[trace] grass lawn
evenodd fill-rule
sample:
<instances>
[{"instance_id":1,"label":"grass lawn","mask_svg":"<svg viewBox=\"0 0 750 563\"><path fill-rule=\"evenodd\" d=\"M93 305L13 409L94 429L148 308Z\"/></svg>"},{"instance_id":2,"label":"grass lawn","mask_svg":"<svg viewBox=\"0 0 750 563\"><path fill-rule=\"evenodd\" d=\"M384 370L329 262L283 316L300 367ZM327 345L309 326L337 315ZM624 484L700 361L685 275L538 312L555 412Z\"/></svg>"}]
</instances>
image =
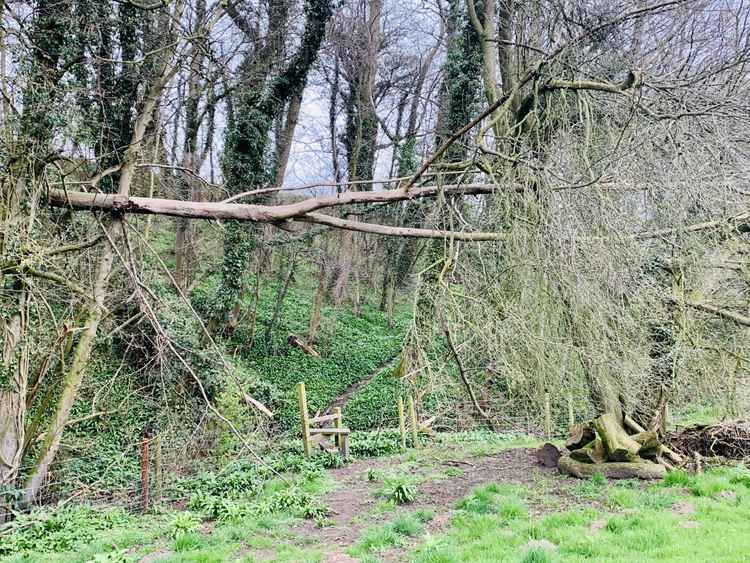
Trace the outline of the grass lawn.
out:
<instances>
[{"instance_id":1,"label":"grass lawn","mask_svg":"<svg viewBox=\"0 0 750 563\"><path fill-rule=\"evenodd\" d=\"M574 488L575 493L601 508L578 508L537 517L530 516L527 507L530 491L508 490L493 484L480 488L459 504L446 533L426 538L410 555L409 560L421 563L474 562L570 562L585 561L606 562L750 562L750 474L747 470L717 469L700 476L691 476L681 472L670 473L664 482L645 487L629 481L611 483L595 478Z\"/></svg>"}]
</instances>

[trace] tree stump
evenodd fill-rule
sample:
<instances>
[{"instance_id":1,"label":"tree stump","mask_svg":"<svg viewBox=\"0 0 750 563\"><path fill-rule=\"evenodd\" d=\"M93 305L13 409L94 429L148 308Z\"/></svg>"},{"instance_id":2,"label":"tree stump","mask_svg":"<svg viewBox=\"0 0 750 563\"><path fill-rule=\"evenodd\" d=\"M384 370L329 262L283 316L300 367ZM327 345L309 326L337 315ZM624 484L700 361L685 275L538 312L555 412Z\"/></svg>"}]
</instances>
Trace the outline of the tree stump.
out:
<instances>
[{"instance_id":1,"label":"tree stump","mask_svg":"<svg viewBox=\"0 0 750 563\"><path fill-rule=\"evenodd\" d=\"M535 456L541 465L550 468L554 468L558 466L558 461L561 456L561 452L557 447L550 443L546 443L536 449Z\"/></svg>"}]
</instances>

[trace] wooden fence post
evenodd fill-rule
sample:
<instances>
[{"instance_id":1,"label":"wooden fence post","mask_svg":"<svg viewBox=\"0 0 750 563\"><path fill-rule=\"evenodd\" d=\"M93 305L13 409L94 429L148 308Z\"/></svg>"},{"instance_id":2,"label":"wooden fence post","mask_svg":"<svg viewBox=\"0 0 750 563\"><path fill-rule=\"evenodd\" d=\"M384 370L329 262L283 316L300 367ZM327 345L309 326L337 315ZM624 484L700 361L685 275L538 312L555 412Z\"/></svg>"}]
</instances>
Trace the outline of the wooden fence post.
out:
<instances>
[{"instance_id":1,"label":"wooden fence post","mask_svg":"<svg viewBox=\"0 0 750 563\"><path fill-rule=\"evenodd\" d=\"M668 425L668 421L669 413L668 403L665 401L662 406L661 418L661 422L660 427L662 434L666 434Z\"/></svg>"},{"instance_id":2,"label":"wooden fence post","mask_svg":"<svg viewBox=\"0 0 750 563\"><path fill-rule=\"evenodd\" d=\"M413 447L419 448L418 435L418 431L417 418L414 399L412 395L408 395L408 404L410 420L411 424L411 428L413 443Z\"/></svg>"},{"instance_id":3,"label":"wooden fence post","mask_svg":"<svg viewBox=\"0 0 750 563\"><path fill-rule=\"evenodd\" d=\"M342 412L340 407L334 407L334 413L337 417L335 421L335 428L339 429L343 429ZM341 451L342 447L342 442L343 442L341 433L340 434L335 435L335 444Z\"/></svg>"},{"instance_id":4,"label":"wooden fence post","mask_svg":"<svg viewBox=\"0 0 750 563\"><path fill-rule=\"evenodd\" d=\"M406 428L403 397L399 396L397 404L398 408L399 422L399 427L401 443L401 451L406 451Z\"/></svg>"},{"instance_id":5,"label":"wooden fence post","mask_svg":"<svg viewBox=\"0 0 750 563\"><path fill-rule=\"evenodd\" d=\"M156 437L155 448L155 462L154 466L155 480L155 498L157 502L161 502L162 498L163 482L162 450L161 434Z\"/></svg>"},{"instance_id":6,"label":"wooden fence post","mask_svg":"<svg viewBox=\"0 0 750 563\"><path fill-rule=\"evenodd\" d=\"M544 400L544 416L545 434L547 439L550 439L552 434L552 429L551 408L550 397L549 393L545 393Z\"/></svg>"},{"instance_id":7,"label":"wooden fence post","mask_svg":"<svg viewBox=\"0 0 750 563\"><path fill-rule=\"evenodd\" d=\"M140 452L141 454L141 509L144 513L148 511L149 505L149 440L145 435L141 442Z\"/></svg>"},{"instance_id":8,"label":"wooden fence post","mask_svg":"<svg viewBox=\"0 0 750 563\"><path fill-rule=\"evenodd\" d=\"M309 417L307 409L307 404L305 386L304 382L299 382L297 385L298 396L299 400L299 406L301 414L302 432L303 447L305 456L309 457L311 454L311 447L309 425Z\"/></svg>"},{"instance_id":9,"label":"wooden fence post","mask_svg":"<svg viewBox=\"0 0 750 563\"><path fill-rule=\"evenodd\" d=\"M575 419L573 403L573 397L570 392L568 395L568 411L569 427L572 428L575 424Z\"/></svg>"}]
</instances>

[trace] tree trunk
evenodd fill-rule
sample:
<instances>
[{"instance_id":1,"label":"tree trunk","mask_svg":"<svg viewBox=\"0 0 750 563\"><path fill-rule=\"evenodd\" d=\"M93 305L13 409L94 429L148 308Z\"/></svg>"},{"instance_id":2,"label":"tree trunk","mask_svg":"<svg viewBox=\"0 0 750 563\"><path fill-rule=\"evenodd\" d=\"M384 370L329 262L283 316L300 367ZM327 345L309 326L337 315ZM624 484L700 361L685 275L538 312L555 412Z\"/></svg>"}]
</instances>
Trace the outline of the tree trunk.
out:
<instances>
[{"instance_id":1,"label":"tree trunk","mask_svg":"<svg viewBox=\"0 0 750 563\"><path fill-rule=\"evenodd\" d=\"M303 95L302 90L293 95L289 103L285 122L278 140L276 149L277 159L275 177L275 185L279 187L283 186L292 146L295 132L299 117Z\"/></svg>"},{"instance_id":2,"label":"tree trunk","mask_svg":"<svg viewBox=\"0 0 750 563\"><path fill-rule=\"evenodd\" d=\"M350 231L346 231L341 234L340 241L338 262L333 272L331 283L331 299L336 306L340 306L346 297L346 292L351 271L354 252L354 233Z\"/></svg>"},{"instance_id":3,"label":"tree trunk","mask_svg":"<svg viewBox=\"0 0 750 563\"><path fill-rule=\"evenodd\" d=\"M309 325L307 342L311 345L315 343L320 324L322 307L325 295L326 285L326 272L325 263L322 259L319 268L318 284L317 286L314 298Z\"/></svg>"},{"instance_id":4,"label":"tree trunk","mask_svg":"<svg viewBox=\"0 0 750 563\"><path fill-rule=\"evenodd\" d=\"M653 480L662 479L666 474L666 469L663 465L657 464L647 461L642 461L634 463L628 463L616 462L600 464L594 464L576 461L569 456L562 456L558 462L558 466L561 472L573 476L580 478L588 478L598 474L613 479L632 479Z\"/></svg>"},{"instance_id":5,"label":"tree trunk","mask_svg":"<svg viewBox=\"0 0 750 563\"><path fill-rule=\"evenodd\" d=\"M98 328L104 313L104 302L108 289L108 282L113 269L116 244L123 227L122 216L116 216L104 227L108 240L102 250L97 267L93 289L93 302L88 302L85 306L83 330L74 349L72 362L63 379L63 387L54 412L48 426L36 461L27 478L24 497L26 502L31 502L36 496L59 449L61 438L82 381L96 337ZM153 117L160 96L164 88L173 75L175 67L171 66L170 55L166 55L161 71L149 86L144 96L143 106L133 128L132 142L124 154L119 179L118 194L125 197L129 194L145 136ZM185 4L183 0L179 0L175 3L172 14L173 21L180 22Z\"/></svg>"},{"instance_id":6,"label":"tree trunk","mask_svg":"<svg viewBox=\"0 0 750 563\"><path fill-rule=\"evenodd\" d=\"M3 344L2 355L2 381L0 385L0 486L7 487L13 486L18 474L23 450L26 409L26 390L28 379L27 352L21 341L24 332L23 325L25 302L25 291L21 290L17 303L17 308L2 325ZM5 499L0 499L0 524L7 518L8 510L3 504Z\"/></svg>"},{"instance_id":7,"label":"tree trunk","mask_svg":"<svg viewBox=\"0 0 750 563\"><path fill-rule=\"evenodd\" d=\"M201 124L201 118L198 111L203 89L201 85L201 75L203 71L203 62L205 50L201 47L195 50L190 62L190 69L187 86L187 97L185 101L185 135L180 175L178 182L183 197L192 201L199 200L200 190L192 174L197 173L200 166L198 159L198 137ZM175 240L175 280L183 291L190 286L196 257L195 252L195 228L189 220L182 218L177 221L177 230ZM198 37L204 24L206 5L205 0L198 0L196 7L196 17L193 32Z\"/></svg>"},{"instance_id":8,"label":"tree trunk","mask_svg":"<svg viewBox=\"0 0 750 563\"><path fill-rule=\"evenodd\" d=\"M84 375L104 310L104 300L106 296L109 278L112 271L114 259L114 250L111 244L105 244L99 261L94 289L94 303L89 306L87 317L82 325L84 329L75 348L72 362L63 381L63 388L52 419L46 431L39 455L25 486L25 502L31 502L39 490L51 464L58 451L63 431L66 425ZM109 235L113 241L118 239L116 232L122 227L122 219L114 219L107 228ZM126 178L127 174L123 173L121 178ZM130 179L125 180L129 185Z\"/></svg>"}]
</instances>

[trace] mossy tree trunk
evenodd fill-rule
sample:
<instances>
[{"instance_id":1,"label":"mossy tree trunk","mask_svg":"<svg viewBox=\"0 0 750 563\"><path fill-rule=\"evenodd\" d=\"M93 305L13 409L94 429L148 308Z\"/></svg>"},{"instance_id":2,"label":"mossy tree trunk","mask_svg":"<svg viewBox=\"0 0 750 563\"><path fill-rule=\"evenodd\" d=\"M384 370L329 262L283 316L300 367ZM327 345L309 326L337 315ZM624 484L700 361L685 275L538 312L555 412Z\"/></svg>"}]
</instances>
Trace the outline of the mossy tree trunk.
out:
<instances>
[{"instance_id":1,"label":"mossy tree trunk","mask_svg":"<svg viewBox=\"0 0 750 563\"><path fill-rule=\"evenodd\" d=\"M282 72L276 77L270 76L273 65L283 51L283 36L272 36L260 53L247 53L240 70L240 83L232 101L232 117L227 130L223 165L227 191L233 195L261 187L273 181L273 173L267 166L267 147L274 122L283 111L288 101L304 89L310 69L317 57L333 7L333 0L305 0L305 26L300 45ZM236 326L233 311L239 313L239 306L244 290L244 280L251 252L260 245L263 237L263 225L227 222L224 243L224 254L220 283L213 308L210 329L214 334L227 327ZM245 26L240 13L233 16L240 27ZM256 203L265 203L269 195L255 197ZM285 21L286 15L271 11ZM259 73L258 63L264 67ZM280 29L277 24L270 29Z\"/></svg>"},{"instance_id":2,"label":"mossy tree trunk","mask_svg":"<svg viewBox=\"0 0 750 563\"><path fill-rule=\"evenodd\" d=\"M2 187L0 205L0 262L14 263L21 260L23 247L32 235L29 212L37 207L43 187L40 179L49 154L49 145L53 133L56 105L60 95L57 84L61 77L61 69L68 61L67 57L74 58L80 54L81 45L71 45L66 31L72 19L73 3L47 0L40 0L35 3L31 17L30 38L36 46L28 62L27 87L24 93L19 132L15 139L10 130L2 132L10 155L0 176ZM4 310L0 322L0 335L2 339L0 362L0 488L15 488L22 459L26 425L29 349L26 341L28 322L28 298L27 285L23 272L10 274L0 273L0 287L9 290L0 295L0 306ZM6 498L0 498L0 522L9 517Z\"/></svg>"}]
</instances>

